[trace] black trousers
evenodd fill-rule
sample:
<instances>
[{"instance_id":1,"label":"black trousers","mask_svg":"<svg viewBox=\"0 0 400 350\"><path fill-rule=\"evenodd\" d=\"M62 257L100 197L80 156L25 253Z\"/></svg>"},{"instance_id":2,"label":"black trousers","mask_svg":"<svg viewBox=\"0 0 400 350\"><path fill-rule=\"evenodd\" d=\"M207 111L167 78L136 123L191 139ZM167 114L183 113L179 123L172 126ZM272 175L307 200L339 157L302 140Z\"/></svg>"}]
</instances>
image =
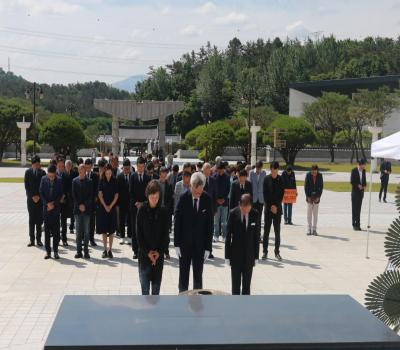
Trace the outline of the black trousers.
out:
<instances>
[{"instance_id":1,"label":"black trousers","mask_svg":"<svg viewBox=\"0 0 400 350\"><path fill-rule=\"evenodd\" d=\"M269 237L271 228L272 223L273 224L275 237L275 249L274 251L277 255L280 251L280 244L281 240L280 236L281 214L274 214L270 212L266 212L264 218L264 227L263 248L263 252L266 253L268 252Z\"/></svg>"},{"instance_id":2,"label":"black trousers","mask_svg":"<svg viewBox=\"0 0 400 350\"><path fill-rule=\"evenodd\" d=\"M120 205L119 208L119 230L120 236L121 238L125 238L125 225L127 225L127 237L130 238L132 237L132 222L129 211L129 204L127 205Z\"/></svg>"},{"instance_id":3,"label":"black trousers","mask_svg":"<svg viewBox=\"0 0 400 350\"><path fill-rule=\"evenodd\" d=\"M150 264L148 257L144 257L139 255L139 277L142 291L142 295L149 295L151 290L151 295L159 295L161 286L164 261L163 255L161 255L154 266Z\"/></svg>"},{"instance_id":4,"label":"black trousers","mask_svg":"<svg viewBox=\"0 0 400 350\"><path fill-rule=\"evenodd\" d=\"M240 266L231 266L232 289L232 295L250 295L250 288L253 270L253 266L245 266L244 264Z\"/></svg>"},{"instance_id":5,"label":"black trousers","mask_svg":"<svg viewBox=\"0 0 400 350\"><path fill-rule=\"evenodd\" d=\"M137 212L138 210L135 205L133 205L131 211L132 238L132 249L135 254L138 254L138 245L136 231L136 222Z\"/></svg>"},{"instance_id":6,"label":"black trousers","mask_svg":"<svg viewBox=\"0 0 400 350\"><path fill-rule=\"evenodd\" d=\"M203 284L202 282L202 278L204 262L204 253L197 253L185 252L183 251L180 259L179 260L179 283L178 287L180 293L188 290L189 282L190 268L192 264L193 271L193 289L202 289Z\"/></svg>"},{"instance_id":7,"label":"black trousers","mask_svg":"<svg viewBox=\"0 0 400 350\"><path fill-rule=\"evenodd\" d=\"M52 253L51 252L51 236L53 239L53 250L56 254L58 252L58 248L60 239L60 221L59 216L53 216L55 217L45 218L44 222L45 234L45 248L48 254Z\"/></svg>"},{"instance_id":8,"label":"black trousers","mask_svg":"<svg viewBox=\"0 0 400 350\"><path fill-rule=\"evenodd\" d=\"M355 227L360 227L360 216L362 204L364 193L360 191L356 192L357 191L352 191L351 197L352 205L352 226Z\"/></svg>"},{"instance_id":9,"label":"black trousers","mask_svg":"<svg viewBox=\"0 0 400 350\"><path fill-rule=\"evenodd\" d=\"M383 194L383 199L386 200L388 184L389 180L389 175L387 174L383 174L381 177L381 185L379 195L379 200L381 200L382 196L382 192Z\"/></svg>"},{"instance_id":10,"label":"black trousers","mask_svg":"<svg viewBox=\"0 0 400 350\"><path fill-rule=\"evenodd\" d=\"M260 232L257 233L260 234L261 234L261 223L263 208L264 204L263 203L255 202L257 203L253 203L254 210L255 209L256 209L258 213L257 222L258 220L258 227L260 228Z\"/></svg>"},{"instance_id":11,"label":"black trousers","mask_svg":"<svg viewBox=\"0 0 400 350\"><path fill-rule=\"evenodd\" d=\"M36 240L37 242L41 241L42 230L43 218L43 206L41 201L37 202L39 203L35 203L31 200L28 200L27 204L29 217L29 234L30 240L33 244L35 240L35 227L36 229Z\"/></svg>"},{"instance_id":12,"label":"black trousers","mask_svg":"<svg viewBox=\"0 0 400 350\"><path fill-rule=\"evenodd\" d=\"M93 208L90 214L89 232L89 235L90 241L94 241L95 228L96 216L96 205L95 208Z\"/></svg>"}]
</instances>

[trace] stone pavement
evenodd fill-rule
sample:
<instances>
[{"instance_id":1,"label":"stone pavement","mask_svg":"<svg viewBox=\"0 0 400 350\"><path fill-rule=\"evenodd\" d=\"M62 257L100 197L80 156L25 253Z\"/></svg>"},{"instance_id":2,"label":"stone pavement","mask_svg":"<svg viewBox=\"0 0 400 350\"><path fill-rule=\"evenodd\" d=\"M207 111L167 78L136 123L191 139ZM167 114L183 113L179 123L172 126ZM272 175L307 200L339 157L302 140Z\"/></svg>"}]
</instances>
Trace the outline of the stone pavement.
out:
<instances>
[{"instance_id":1,"label":"stone pavement","mask_svg":"<svg viewBox=\"0 0 400 350\"><path fill-rule=\"evenodd\" d=\"M101 260L101 246L91 250L92 260L74 260L74 235L69 235L69 248L60 248L61 260L43 260L44 250L36 247L28 248L26 200L23 184L0 184L0 223L3 228L0 237L1 252L0 257L0 349L41 349L44 343L63 296L67 294L140 294L137 262L133 261L130 246L120 246L116 239L114 260ZM373 193L372 212L372 229L370 237L369 259L366 259L366 232L354 232L351 228L351 217L350 194L325 191L320 206L319 237L305 236L306 211L303 189L299 188L299 199L294 208L294 226L282 226L282 241L281 254L284 260L279 262L273 258L258 265L253 272L252 294L349 294L362 304L367 285L378 274L384 271L386 264L383 248L383 243L386 229L397 215L393 202L395 196L389 195L387 204L378 203L377 195ZM230 292L230 269L224 266L222 242L214 245L215 260L207 262L204 271L204 287ZM172 259L165 264L161 294L176 294L178 281L177 259L171 250ZM362 226L366 228L367 206L365 200L362 215Z\"/></svg>"}]
</instances>

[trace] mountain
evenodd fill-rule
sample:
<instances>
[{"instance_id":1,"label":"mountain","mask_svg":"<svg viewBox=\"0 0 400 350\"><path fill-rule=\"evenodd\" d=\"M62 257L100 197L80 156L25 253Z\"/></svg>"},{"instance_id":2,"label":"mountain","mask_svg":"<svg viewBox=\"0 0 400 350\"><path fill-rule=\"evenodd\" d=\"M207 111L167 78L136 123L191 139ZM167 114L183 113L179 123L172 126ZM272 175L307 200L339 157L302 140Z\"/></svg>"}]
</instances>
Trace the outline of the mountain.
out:
<instances>
[{"instance_id":1,"label":"mountain","mask_svg":"<svg viewBox=\"0 0 400 350\"><path fill-rule=\"evenodd\" d=\"M141 82L147 78L147 76L143 74L144 75L135 75L128 78L111 84L113 87L130 92L131 93L135 91L135 87L137 82Z\"/></svg>"}]
</instances>

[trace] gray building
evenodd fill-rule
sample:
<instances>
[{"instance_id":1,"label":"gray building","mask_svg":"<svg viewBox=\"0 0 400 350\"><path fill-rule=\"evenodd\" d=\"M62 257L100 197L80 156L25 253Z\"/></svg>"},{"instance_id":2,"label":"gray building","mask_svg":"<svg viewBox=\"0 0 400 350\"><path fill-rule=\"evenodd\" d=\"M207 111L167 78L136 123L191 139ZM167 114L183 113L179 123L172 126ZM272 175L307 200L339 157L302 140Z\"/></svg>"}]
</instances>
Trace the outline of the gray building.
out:
<instances>
[{"instance_id":1,"label":"gray building","mask_svg":"<svg viewBox=\"0 0 400 350\"><path fill-rule=\"evenodd\" d=\"M391 91L400 87L400 75L393 75L389 76L381 76L362 78L357 78L333 80L329 80L306 82L300 82L289 84L289 115L294 116L302 116L304 105L312 102L322 95L323 92L335 92L347 95L350 97L360 89L375 90L383 86L389 87ZM396 109L385 121L383 127L383 134L388 135L400 130L400 109Z\"/></svg>"}]
</instances>

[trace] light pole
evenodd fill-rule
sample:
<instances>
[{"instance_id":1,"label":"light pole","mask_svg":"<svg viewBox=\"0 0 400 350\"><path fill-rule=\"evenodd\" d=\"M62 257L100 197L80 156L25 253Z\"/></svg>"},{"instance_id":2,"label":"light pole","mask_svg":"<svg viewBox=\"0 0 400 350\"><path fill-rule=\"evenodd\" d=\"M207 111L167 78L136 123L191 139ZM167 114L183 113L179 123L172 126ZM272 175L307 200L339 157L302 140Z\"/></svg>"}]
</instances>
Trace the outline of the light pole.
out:
<instances>
[{"instance_id":1,"label":"light pole","mask_svg":"<svg viewBox=\"0 0 400 350\"><path fill-rule=\"evenodd\" d=\"M32 123L34 127L37 122L38 122L38 119L36 115L36 96L38 93L39 99L43 99L44 96L42 87L38 86L36 82L34 82L32 87L27 88L25 92L25 95L26 99L30 99L32 94L33 94L33 114ZM36 142L37 135L36 134L36 130L34 131L33 144L33 154L35 154Z\"/></svg>"},{"instance_id":2,"label":"light pole","mask_svg":"<svg viewBox=\"0 0 400 350\"><path fill-rule=\"evenodd\" d=\"M208 124L211 120L211 112L206 113L203 106L201 108L201 116L204 122L206 129ZM208 141L205 146L205 161L208 161L208 156L207 152L208 148Z\"/></svg>"}]
</instances>

